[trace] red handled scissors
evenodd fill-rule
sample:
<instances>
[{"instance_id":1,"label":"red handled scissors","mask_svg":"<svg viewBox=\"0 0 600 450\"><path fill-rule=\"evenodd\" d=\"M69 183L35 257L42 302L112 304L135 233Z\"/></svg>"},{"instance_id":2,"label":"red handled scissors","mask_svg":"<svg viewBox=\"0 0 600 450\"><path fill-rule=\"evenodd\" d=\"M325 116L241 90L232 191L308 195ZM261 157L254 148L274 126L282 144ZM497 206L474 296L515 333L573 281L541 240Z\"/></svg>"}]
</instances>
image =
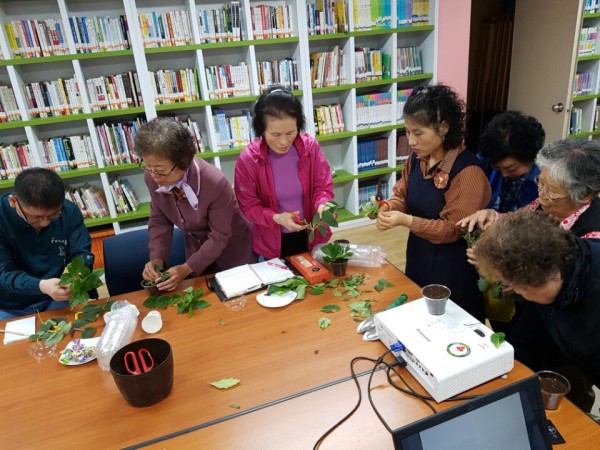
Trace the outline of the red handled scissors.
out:
<instances>
[{"instance_id":1,"label":"red handled scissors","mask_svg":"<svg viewBox=\"0 0 600 450\"><path fill-rule=\"evenodd\" d=\"M124 358L125 367L128 373L132 375L137 375L148 372L153 369L155 364L152 356L148 350L144 348L137 350L137 356L133 351L129 351L125 353Z\"/></svg>"}]
</instances>

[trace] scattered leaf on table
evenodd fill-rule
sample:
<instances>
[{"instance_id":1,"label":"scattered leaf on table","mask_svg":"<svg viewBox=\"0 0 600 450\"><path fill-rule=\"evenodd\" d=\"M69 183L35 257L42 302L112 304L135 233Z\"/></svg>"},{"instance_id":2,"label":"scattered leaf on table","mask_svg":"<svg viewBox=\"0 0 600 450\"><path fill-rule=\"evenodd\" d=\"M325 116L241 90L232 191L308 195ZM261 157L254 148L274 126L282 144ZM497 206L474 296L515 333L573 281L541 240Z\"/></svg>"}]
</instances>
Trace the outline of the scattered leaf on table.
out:
<instances>
[{"instance_id":1,"label":"scattered leaf on table","mask_svg":"<svg viewBox=\"0 0 600 450\"><path fill-rule=\"evenodd\" d=\"M240 409L240 405L239 404L231 403L233 404L229 404L230 407L236 409Z\"/></svg>"},{"instance_id":2,"label":"scattered leaf on table","mask_svg":"<svg viewBox=\"0 0 600 450\"><path fill-rule=\"evenodd\" d=\"M322 307L321 307L320 311L325 313L329 313L336 312L341 310L341 307L337 305L333 304L331 305L326 305Z\"/></svg>"},{"instance_id":3,"label":"scattered leaf on table","mask_svg":"<svg viewBox=\"0 0 600 450\"><path fill-rule=\"evenodd\" d=\"M227 389L232 387L240 383L240 379L230 378L224 378L220 380L213 382L210 383L211 385L220 389Z\"/></svg>"},{"instance_id":4,"label":"scattered leaf on table","mask_svg":"<svg viewBox=\"0 0 600 450\"><path fill-rule=\"evenodd\" d=\"M324 318L320 318L318 323L321 330L323 330L331 325L331 320L323 317Z\"/></svg>"},{"instance_id":5,"label":"scattered leaf on table","mask_svg":"<svg viewBox=\"0 0 600 450\"><path fill-rule=\"evenodd\" d=\"M219 324L222 325L226 325L226 323L222 318L219 320Z\"/></svg>"}]
</instances>

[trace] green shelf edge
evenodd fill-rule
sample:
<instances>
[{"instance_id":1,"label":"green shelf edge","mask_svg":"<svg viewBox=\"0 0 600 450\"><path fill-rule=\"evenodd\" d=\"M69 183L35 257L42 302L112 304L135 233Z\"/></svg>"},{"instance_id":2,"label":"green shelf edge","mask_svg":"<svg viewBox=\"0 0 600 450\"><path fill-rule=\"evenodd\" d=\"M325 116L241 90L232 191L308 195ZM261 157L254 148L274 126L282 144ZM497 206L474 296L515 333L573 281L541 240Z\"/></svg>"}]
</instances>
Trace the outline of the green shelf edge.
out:
<instances>
[{"instance_id":1,"label":"green shelf edge","mask_svg":"<svg viewBox=\"0 0 600 450\"><path fill-rule=\"evenodd\" d=\"M577 59L578 62L589 61L594 61L600 59L600 54L594 54L592 55L578 56Z\"/></svg>"},{"instance_id":2,"label":"green shelf edge","mask_svg":"<svg viewBox=\"0 0 600 450\"><path fill-rule=\"evenodd\" d=\"M597 13L585 13L583 16L584 19L595 18L600 18L600 12L595 12Z\"/></svg>"},{"instance_id":3,"label":"green shelf edge","mask_svg":"<svg viewBox=\"0 0 600 450\"><path fill-rule=\"evenodd\" d=\"M334 33L330 34L308 35L308 41L318 41L332 39L344 39L350 37L355 37L379 35L388 35L396 33L400 33L423 32L432 31L435 29L435 25L426 24L428 25L411 25L403 27L374 29L368 30L358 30L350 32Z\"/></svg>"},{"instance_id":4,"label":"green shelf edge","mask_svg":"<svg viewBox=\"0 0 600 450\"><path fill-rule=\"evenodd\" d=\"M572 98L572 102L580 102L584 101L589 100L600 98L600 93L596 93L598 94L591 94L579 96L573 96Z\"/></svg>"},{"instance_id":5,"label":"green shelf edge","mask_svg":"<svg viewBox=\"0 0 600 450\"><path fill-rule=\"evenodd\" d=\"M361 218L363 216L351 214L351 212L344 208L339 208L337 211L338 217L337 215L337 219L338 223L345 222Z\"/></svg>"},{"instance_id":6,"label":"green shelf edge","mask_svg":"<svg viewBox=\"0 0 600 450\"><path fill-rule=\"evenodd\" d=\"M132 220L143 219L149 217L150 213L150 203L148 202L146 203L140 203L137 211L121 214L117 214L117 218L111 218L109 223L118 222L123 222Z\"/></svg>"},{"instance_id":7,"label":"green shelf edge","mask_svg":"<svg viewBox=\"0 0 600 450\"><path fill-rule=\"evenodd\" d=\"M17 58L2 60L0 60L0 66L13 66L31 64L39 64L77 60L95 59L128 56L133 56L133 50L119 50L117 51L87 53L82 53L34 58Z\"/></svg>"}]
</instances>

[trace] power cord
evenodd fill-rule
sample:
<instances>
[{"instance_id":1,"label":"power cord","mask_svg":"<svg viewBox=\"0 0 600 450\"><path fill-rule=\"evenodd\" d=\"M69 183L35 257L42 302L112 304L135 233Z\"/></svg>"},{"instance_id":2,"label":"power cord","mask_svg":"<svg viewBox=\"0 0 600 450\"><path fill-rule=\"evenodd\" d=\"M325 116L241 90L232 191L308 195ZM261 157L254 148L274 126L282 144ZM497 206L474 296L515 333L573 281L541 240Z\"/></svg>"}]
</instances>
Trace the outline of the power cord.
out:
<instances>
[{"instance_id":1,"label":"power cord","mask_svg":"<svg viewBox=\"0 0 600 450\"><path fill-rule=\"evenodd\" d=\"M358 361L368 361L374 363L370 373L368 388L368 394L371 404L377 415L387 429L391 434L391 429L383 419L379 413L375 408L370 395L370 384L374 373L382 362L388 368L391 366L382 359L391 351L389 350L376 359L365 357L356 357L351 360L350 365L351 376L356 386L358 394L358 398L357 402L350 412L331 427L318 439L313 447L313 450L317 450L327 437L336 429L352 416L358 409L362 401L362 393L358 379L358 378L354 369L354 364Z\"/></svg>"}]
</instances>

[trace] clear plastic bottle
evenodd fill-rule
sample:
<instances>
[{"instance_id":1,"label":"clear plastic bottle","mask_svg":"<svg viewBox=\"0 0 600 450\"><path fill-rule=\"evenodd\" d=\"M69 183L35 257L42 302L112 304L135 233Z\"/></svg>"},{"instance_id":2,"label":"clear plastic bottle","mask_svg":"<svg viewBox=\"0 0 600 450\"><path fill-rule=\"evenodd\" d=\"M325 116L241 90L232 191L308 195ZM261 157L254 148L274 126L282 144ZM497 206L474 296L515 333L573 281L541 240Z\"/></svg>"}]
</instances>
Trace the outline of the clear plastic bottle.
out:
<instances>
[{"instance_id":1,"label":"clear plastic bottle","mask_svg":"<svg viewBox=\"0 0 600 450\"><path fill-rule=\"evenodd\" d=\"M101 335L96 348L96 352L98 363L101 369L105 371L110 371L110 361L113 355L121 348L132 341L133 335L137 325L137 314L139 313L134 305L129 304L127 305L114 305L111 309L110 317Z\"/></svg>"}]
</instances>

